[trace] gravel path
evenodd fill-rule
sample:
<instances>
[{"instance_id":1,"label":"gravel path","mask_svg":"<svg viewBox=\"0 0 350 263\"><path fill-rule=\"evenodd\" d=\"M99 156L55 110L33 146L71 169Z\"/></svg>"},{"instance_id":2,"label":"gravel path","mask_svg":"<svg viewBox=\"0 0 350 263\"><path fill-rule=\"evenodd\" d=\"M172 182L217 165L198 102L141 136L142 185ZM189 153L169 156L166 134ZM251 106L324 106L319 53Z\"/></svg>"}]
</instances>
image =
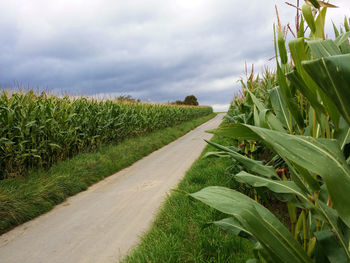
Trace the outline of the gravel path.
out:
<instances>
[{"instance_id":1,"label":"gravel path","mask_svg":"<svg viewBox=\"0 0 350 263\"><path fill-rule=\"evenodd\" d=\"M140 235L150 227L156 213L169 190L175 187L186 171L199 156L206 144L202 139L211 139L211 134L205 133L205 130L216 128L220 123L225 114L219 114L213 119L166 146L156 151L125 169L92 186L87 190L69 198L49 212L35 219L17 227L11 231L0 236L0 263L48 263L55 262L59 263L82 262L118 262L138 241Z\"/></svg>"}]
</instances>

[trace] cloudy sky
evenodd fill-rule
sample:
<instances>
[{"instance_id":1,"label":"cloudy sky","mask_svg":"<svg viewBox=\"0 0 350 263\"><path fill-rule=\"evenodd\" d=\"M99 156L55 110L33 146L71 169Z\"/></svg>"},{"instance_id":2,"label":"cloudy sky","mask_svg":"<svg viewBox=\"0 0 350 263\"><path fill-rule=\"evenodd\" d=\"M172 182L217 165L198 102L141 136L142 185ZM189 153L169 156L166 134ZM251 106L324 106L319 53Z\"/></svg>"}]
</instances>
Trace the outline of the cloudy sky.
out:
<instances>
[{"instance_id":1,"label":"cloudy sky","mask_svg":"<svg viewBox=\"0 0 350 263\"><path fill-rule=\"evenodd\" d=\"M282 23L290 22L294 26L295 9L287 6L280 0L251 0L247 1L229 0L131 0L127 1L115 0L10 0L0 0L0 33L0 84L2 88L17 83L37 89L46 89L58 94L65 93L80 95L116 96L128 94L140 99L158 102L164 102L182 99L187 95L194 94L201 104L212 105L219 111L226 107L239 87L237 80L244 76L244 63L255 64L257 71L265 65L273 67L273 63L267 60L273 56L273 36L272 25L275 21L274 4L278 6ZM329 16L336 24L340 24L346 14L350 17L350 0L335 0L331 2L340 5L341 9L329 10ZM294 4L296 0L289 0Z\"/></svg>"}]
</instances>

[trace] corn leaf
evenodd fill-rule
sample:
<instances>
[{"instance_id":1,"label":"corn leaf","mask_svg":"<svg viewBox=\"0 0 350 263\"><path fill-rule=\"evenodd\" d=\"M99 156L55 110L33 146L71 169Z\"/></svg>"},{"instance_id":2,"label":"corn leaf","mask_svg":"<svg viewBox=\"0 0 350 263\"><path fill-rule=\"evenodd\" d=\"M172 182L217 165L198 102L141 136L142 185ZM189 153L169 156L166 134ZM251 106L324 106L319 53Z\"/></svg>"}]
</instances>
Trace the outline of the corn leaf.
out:
<instances>
[{"instance_id":1,"label":"corn leaf","mask_svg":"<svg viewBox=\"0 0 350 263\"><path fill-rule=\"evenodd\" d=\"M316 29L315 33L315 37L318 38L324 39L325 37L324 30L325 24L325 20L327 9L326 7L325 7L321 9L315 22Z\"/></svg>"},{"instance_id":2,"label":"corn leaf","mask_svg":"<svg viewBox=\"0 0 350 263\"><path fill-rule=\"evenodd\" d=\"M265 112L263 113L264 118L262 119L260 115L259 117L260 122L262 120L266 122L266 126L267 124L271 129L276 130L283 132L287 132L283 126L283 125L274 114L270 111L268 111L268 110L262 102L258 100L254 94L248 90L247 90L251 99L256 106L259 111L259 114L261 113L260 112Z\"/></svg>"},{"instance_id":3,"label":"corn leaf","mask_svg":"<svg viewBox=\"0 0 350 263\"><path fill-rule=\"evenodd\" d=\"M250 130L254 132L268 145L283 158L294 163L303 168L320 175L326 184L328 191L337 210L344 223L350 226L350 208L347 197L350 190L350 169L336 140L318 139L312 137L292 135L248 125L241 125L247 128L233 129L229 132L229 127L226 127L225 134L232 138L235 138L237 129L240 133L239 135L242 139L245 131ZM220 128L216 133L221 135Z\"/></svg>"},{"instance_id":4,"label":"corn leaf","mask_svg":"<svg viewBox=\"0 0 350 263\"><path fill-rule=\"evenodd\" d=\"M310 88L304 81L300 75L295 69L287 74L287 76L290 82L294 84L297 88L309 101L311 105L315 110L320 112L324 114L325 110L323 106L319 101L317 98L317 94L316 90Z\"/></svg>"},{"instance_id":5,"label":"corn leaf","mask_svg":"<svg viewBox=\"0 0 350 263\"><path fill-rule=\"evenodd\" d=\"M316 28L314 16L312 10L312 9L309 5L305 4L302 7L302 12L305 19L312 33L314 33L316 32ZM318 4L319 3L315 0L314 1L314 2Z\"/></svg>"},{"instance_id":6,"label":"corn leaf","mask_svg":"<svg viewBox=\"0 0 350 263\"><path fill-rule=\"evenodd\" d=\"M335 42L332 40L314 40L312 41L308 41L307 43L311 50L315 58L316 59L320 58L325 57L336 55L340 55L341 53Z\"/></svg>"},{"instance_id":7,"label":"corn leaf","mask_svg":"<svg viewBox=\"0 0 350 263\"><path fill-rule=\"evenodd\" d=\"M315 191L315 192L320 190L320 186L317 180L312 176L308 170L294 163L291 163L291 165L289 165L289 169L291 166L292 165L296 172L301 176L312 190Z\"/></svg>"},{"instance_id":8,"label":"corn leaf","mask_svg":"<svg viewBox=\"0 0 350 263\"><path fill-rule=\"evenodd\" d=\"M261 177L247 173L243 171L235 175L235 179L240 182L243 183L249 184L250 186L257 187L265 187L272 191L273 192L283 194L292 194L298 196L301 201L305 204L307 208L309 208L313 207L313 205L308 198L306 193L304 192L292 181L272 180L267 178Z\"/></svg>"},{"instance_id":9,"label":"corn leaf","mask_svg":"<svg viewBox=\"0 0 350 263\"><path fill-rule=\"evenodd\" d=\"M310 90L316 93L316 97L313 98L313 102L317 99L319 94L322 100L324 106L336 127L338 127L339 117L339 113L336 108L336 106L332 100L326 95L322 89L320 89L316 83L309 75L303 67L302 62L308 60L309 60L308 56L306 52L306 48L303 39L296 39L289 42L290 51L294 62L296 67L299 74L302 78L304 83L307 84L303 88L307 88L311 94ZM318 120L320 123L321 118L318 116ZM319 114L323 113L325 112L321 110ZM316 111L319 111L320 109L315 108ZM311 97L306 97L310 100L311 100ZM315 104L313 103L313 108Z\"/></svg>"},{"instance_id":10,"label":"corn leaf","mask_svg":"<svg viewBox=\"0 0 350 263\"><path fill-rule=\"evenodd\" d=\"M244 166L250 171L256 173L257 173L268 178L274 178L278 179L277 175L274 168L271 166L266 166L260 161L253 160L242 155L229 148L215 143L210 141L205 141L209 144L215 147L228 153L233 158Z\"/></svg>"},{"instance_id":11,"label":"corn leaf","mask_svg":"<svg viewBox=\"0 0 350 263\"><path fill-rule=\"evenodd\" d=\"M301 114L295 101L294 100L294 96L292 96L291 92L291 88L288 86L286 77L283 72L278 62L277 63L277 77L280 87L282 93L285 99L285 101L290 112L300 129L304 128L304 120ZM292 130L290 128L290 134Z\"/></svg>"},{"instance_id":12,"label":"corn leaf","mask_svg":"<svg viewBox=\"0 0 350 263\"><path fill-rule=\"evenodd\" d=\"M207 132L216 134L229 138L243 140L251 140L255 141L260 139L260 138L256 133L252 131L248 128L240 124L232 124L230 125L226 125L218 128L214 130L208 130Z\"/></svg>"},{"instance_id":13,"label":"corn leaf","mask_svg":"<svg viewBox=\"0 0 350 263\"><path fill-rule=\"evenodd\" d=\"M295 182L296 185L306 193L311 194L311 191L307 187L304 181L306 181L311 188L312 189L309 182L306 179L303 174L302 174L295 168L298 166L288 160L284 160L288 166L290 174L291 180Z\"/></svg>"},{"instance_id":14,"label":"corn leaf","mask_svg":"<svg viewBox=\"0 0 350 263\"><path fill-rule=\"evenodd\" d=\"M253 236L251 233L244 229L240 223L235 219L232 217L231 217L216 221L211 223L213 224L228 232L237 236L245 238L249 240L254 243L258 242L257 241Z\"/></svg>"},{"instance_id":15,"label":"corn leaf","mask_svg":"<svg viewBox=\"0 0 350 263\"><path fill-rule=\"evenodd\" d=\"M316 82L326 95L334 101L337 108L349 125L350 123L350 91L349 87L350 83L350 54L345 54L347 55L342 55L322 58L317 60L303 62L302 64L304 68L313 79Z\"/></svg>"},{"instance_id":16,"label":"corn leaf","mask_svg":"<svg viewBox=\"0 0 350 263\"><path fill-rule=\"evenodd\" d=\"M302 61L309 60L305 50L304 38L299 38L289 42L289 46L292 57L297 71L292 72L286 75L290 81L293 81L302 94L307 97L315 110L325 113L325 109L324 108L317 99L317 90L318 88L316 84L308 74L302 66Z\"/></svg>"},{"instance_id":17,"label":"corn leaf","mask_svg":"<svg viewBox=\"0 0 350 263\"><path fill-rule=\"evenodd\" d=\"M342 151L343 151L346 144L350 143L350 125L347 124L343 118L340 119L339 127L338 131L335 132L334 136L338 141Z\"/></svg>"},{"instance_id":18,"label":"corn leaf","mask_svg":"<svg viewBox=\"0 0 350 263\"><path fill-rule=\"evenodd\" d=\"M335 207L335 208L346 225L350 226L350 208L347 197L350 190L350 170L336 140L318 139L310 137L304 136L291 135L247 125L245 125L258 135L276 152L283 158L291 161L302 167L320 175L323 179L326 185Z\"/></svg>"},{"instance_id":19,"label":"corn leaf","mask_svg":"<svg viewBox=\"0 0 350 263\"><path fill-rule=\"evenodd\" d=\"M328 259L330 263L349 263L348 258L345 251L344 250L339 244L336 239L333 232L329 230L326 230L314 233L317 240L317 244L322 251L322 253Z\"/></svg>"},{"instance_id":20,"label":"corn leaf","mask_svg":"<svg viewBox=\"0 0 350 263\"><path fill-rule=\"evenodd\" d=\"M336 39L337 38L341 35L340 34L336 26L332 20L333 29L335 34Z\"/></svg>"},{"instance_id":21,"label":"corn leaf","mask_svg":"<svg viewBox=\"0 0 350 263\"><path fill-rule=\"evenodd\" d=\"M243 228L254 236L266 250L273 260L273 262L279 262L292 263L307 262L311 263L312 261L306 254L297 241L293 237L285 226L267 209L246 196L234 190L222 187L208 187L189 195L194 198L224 213L232 216L241 224Z\"/></svg>"},{"instance_id":22,"label":"corn leaf","mask_svg":"<svg viewBox=\"0 0 350 263\"><path fill-rule=\"evenodd\" d=\"M261 125L260 122L259 112L258 111L256 105L254 105L253 108L254 124L255 126L259 126Z\"/></svg>"},{"instance_id":23,"label":"corn leaf","mask_svg":"<svg viewBox=\"0 0 350 263\"><path fill-rule=\"evenodd\" d=\"M302 15L301 15L299 27L299 31L297 33L297 37L299 38L303 38L304 36L304 19Z\"/></svg>"},{"instance_id":24,"label":"corn leaf","mask_svg":"<svg viewBox=\"0 0 350 263\"><path fill-rule=\"evenodd\" d=\"M347 243L344 236L342 232L339 228L338 220L339 218L337 213L334 209L320 201L321 200L316 200L317 206L318 211L323 218L328 224L340 242L340 244L348 259L349 261L350 259L350 252L347 247Z\"/></svg>"},{"instance_id":25,"label":"corn leaf","mask_svg":"<svg viewBox=\"0 0 350 263\"><path fill-rule=\"evenodd\" d=\"M289 127L289 112L286 106L285 100L284 99L281 93L280 88L281 87L275 87L269 91L270 97L270 101L273 109L276 115L276 116L284 126L288 128L288 130L291 130L291 127Z\"/></svg>"},{"instance_id":26,"label":"corn leaf","mask_svg":"<svg viewBox=\"0 0 350 263\"><path fill-rule=\"evenodd\" d=\"M345 32L347 33L344 33L340 35L338 35L334 41L335 44L339 47L343 45L344 43L347 44L348 44L348 40L350 36L350 32Z\"/></svg>"},{"instance_id":27,"label":"corn leaf","mask_svg":"<svg viewBox=\"0 0 350 263\"><path fill-rule=\"evenodd\" d=\"M350 30L349 23L347 18L345 15L344 20L344 25L346 32L349 32Z\"/></svg>"}]
</instances>

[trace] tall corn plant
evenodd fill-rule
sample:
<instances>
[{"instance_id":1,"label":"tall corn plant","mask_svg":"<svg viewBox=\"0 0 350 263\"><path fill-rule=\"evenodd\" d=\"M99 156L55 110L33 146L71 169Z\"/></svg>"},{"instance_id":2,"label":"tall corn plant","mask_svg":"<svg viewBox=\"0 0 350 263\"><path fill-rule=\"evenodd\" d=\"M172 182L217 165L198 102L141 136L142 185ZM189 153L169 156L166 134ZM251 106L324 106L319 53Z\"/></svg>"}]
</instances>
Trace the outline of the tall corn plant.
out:
<instances>
[{"instance_id":1,"label":"tall corn plant","mask_svg":"<svg viewBox=\"0 0 350 263\"><path fill-rule=\"evenodd\" d=\"M303 7L299 30L297 38L289 42L289 48L292 59L289 63L282 28L278 26L275 43L278 55L276 76L278 85L269 90L269 98L265 100L256 96L256 92L248 89L248 94L253 103L254 125L239 121L216 130L217 134L240 140L257 141L263 142L274 154L272 160L281 159L286 169L278 176L274 167L252 159L235 148L212 144L237 161L246 170L234 175L236 180L258 189L267 189L272 192L281 200L287 203L291 226L290 230L283 224L267 209L256 201L234 190L222 187L208 187L190 196L230 216L214 224L234 234L251 240L255 247L255 262L350 262L350 204L349 200L350 184L350 176L349 155L346 150L350 142L350 74L349 29L348 24L344 23L345 32L338 33L335 40L325 39L324 28L326 11L330 4L314 0L306 3ZM304 37L304 24L310 28L310 37Z\"/></svg>"}]
</instances>

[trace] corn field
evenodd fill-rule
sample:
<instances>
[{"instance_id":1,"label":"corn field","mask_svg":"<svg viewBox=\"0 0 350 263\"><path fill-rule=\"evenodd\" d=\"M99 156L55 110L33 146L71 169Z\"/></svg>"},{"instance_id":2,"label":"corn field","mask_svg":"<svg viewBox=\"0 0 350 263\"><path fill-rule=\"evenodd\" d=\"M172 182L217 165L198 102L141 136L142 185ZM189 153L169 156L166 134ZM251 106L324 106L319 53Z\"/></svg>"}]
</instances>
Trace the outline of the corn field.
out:
<instances>
[{"instance_id":1,"label":"corn field","mask_svg":"<svg viewBox=\"0 0 350 263\"><path fill-rule=\"evenodd\" d=\"M32 91L25 93L19 92L10 94L4 90L0 95L0 179L20 176L30 169L41 167L48 167L54 163L71 157L80 152L91 150L103 144L112 143L117 143L127 138L143 135L150 132L172 126L212 113L212 107L196 107L138 103L125 103L111 100L103 101L85 98L77 98L48 96L44 93L37 95Z\"/></svg>"}]
</instances>

